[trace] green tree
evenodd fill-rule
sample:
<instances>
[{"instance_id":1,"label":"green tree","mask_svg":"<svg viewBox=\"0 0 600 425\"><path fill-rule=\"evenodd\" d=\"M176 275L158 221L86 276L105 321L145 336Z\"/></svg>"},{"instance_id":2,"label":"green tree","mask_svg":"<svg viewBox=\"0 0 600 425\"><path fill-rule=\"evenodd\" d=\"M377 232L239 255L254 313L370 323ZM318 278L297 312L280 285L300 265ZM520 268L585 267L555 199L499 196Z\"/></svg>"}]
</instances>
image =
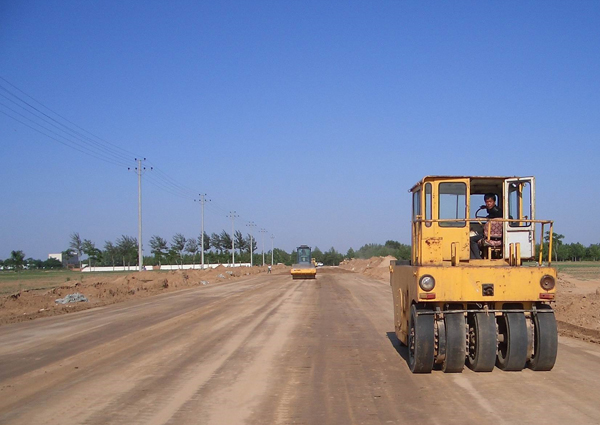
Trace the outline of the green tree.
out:
<instances>
[{"instance_id":1,"label":"green tree","mask_svg":"<svg viewBox=\"0 0 600 425\"><path fill-rule=\"evenodd\" d=\"M11 251L10 261L13 268L18 272L19 272L24 268L25 262L25 253L21 250L15 250Z\"/></svg>"},{"instance_id":2,"label":"green tree","mask_svg":"<svg viewBox=\"0 0 600 425\"><path fill-rule=\"evenodd\" d=\"M600 260L600 244L591 244L586 250L586 256L589 260L596 261Z\"/></svg>"},{"instance_id":3,"label":"green tree","mask_svg":"<svg viewBox=\"0 0 600 425\"><path fill-rule=\"evenodd\" d=\"M173 236L171 245L174 250L178 252L179 256L180 263L182 266L183 262L183 253L185 249L186 243L186 239L184 235L180 233L177 233Z\"/></svg>"},{"instance_id":4,"label":"green tree","mask_svg":"<svg viewBox=\"0 0 600 425\"><path fill-rule=\"evenodd\" d=\"M103 259L104 257L105 263L109 259L114 271L115 264L115 260L119 255L118 250L111 241L105 241Z\"/></svg>"},{"instance_id":5,"label":"green tree","mask_svg":"<svg viewBox=\"0 0 600 425\"><path fill-rule=\"evenodd\" d=\"M585 247L580 243L573 243L575 244L571 244L571 254L573 257L574 261L581 261L585 254Z\"/></svg>"},{"instance_id":6,"label":"green tree","mask_svg":"<svg viewBox=\"0 0 600 425\"><path fill-rule=\"evenodd\" d=\"M314 258L316 262L322 262L325 264L324 258L324 254L319 248L315 246L315 248L311 251L311 255L313 259ZM294 258L294 262L296 262L298 258Z\"/></svg>"},{"instance_id":7,"label":"green tree","mask_svg":"<svg viewBox=\"0 0 600 425\"><path fill-rule=\"evenodd\" d=\"M78 232L75 232L71 234L69 247L77 253L78 257L79 264L79 268L81 268L81 258L83 251L83 243L81 238Z\"/></svg>"},{"instance_id":8,"label":"green tree","mask_svg":"<svg viewBox=\"0 0 600 425\"><path fill-rule=\"evenodd\" d=\"M55 258L50 258L48 259L42 263L42 267L45 269L59 269L63 267L63 263Z\"/></svg>"},{"instance_id":9,"label":"green tree","mask_svg":"<svg viewBox=\"0 0 600 425\"><path fill-rule=\"evenodd\" d=\"M92 267L94 262L96 262L100 259L101 255L101 251L95 247L95 243L88 239L84 239L82 246L82 251L88 256L89 266Z\"/></svg>"},{"instance_id":10,"label":"green tree","mask_svg":"<svg viewBox=\"0 0 600 425\"><path fill-rule=\"evenodd\" d=\"M229 253L229 250L232 246L232 240L230 235L224 230L223 230L219 236L221 244L222 249L227 253Z\"/></svg>"},{"instance_id":11,"label":"green tree","mask_svg":"<svg viewBox=\"0 0 600 425\"><path fill-rule=\"evenodd\" d=\"M390 248L394 250L396 250L400 249L402 244L400 242L391 240L387 240L385 243L385 246Z\"/></svg>"},{"instance_id":12,"label":"green tree","mask_svg":"<svg viewBox=\"0 0 600 425\"><path fill-rule=\"evenodd\" d=\"M170 265L174 263L177 264L177 259L179 255L178 251L173 247L171 247L167 253L166 256L167 261Z\"/></svg>"},{"instance_id":13,"label":"green tree","mask_svg":"<svg viewBox=\"0 0 600 425\"><path fill-rule=\"evenodd\" d=\"M294 253L291 254L293 255L288 254L287 252L283 250L278 248L274 248L273 253L274 262L275 264L282 263L291 266L293 262L295 262L296 261L292 259ZM257 264L256 261L255 264Z\"/></svg>"},{"instance_id":14,"label":"green tree","mask_svg":"<svg viewBox=\"0 0 600 425\"><path fill-rule=\"evenodd\" d=\"M67 250L62 251L62 254L63 264L66 268L68 266L69 262L72 258L76 257L76 253L73 249L69 248L65 249Z\"/></svg>"},{"instance_id":15,"label":"green tree","mask_svg":"<svg viewBox=\"0 0 600 425\"><path fill-rule=\"evenodd\" d=\"M571 257L571 248L569 244L562 244L555 250L556 254L555 258L558 258L558 261L565 261L570 259ZM545 246L545 248L544 252L547 256L547 246Z\"/></svg>"},{"instance_id":16,"label":"green tree","mask_svg":"<svg viewBox=\"0 0 600 425\"><path fill-rule=\"evenodd\" d=\"M350 247L347 252L346 254L346 258L351 259L352 259L356 257L356 254L354 250Z\"/></svg>"},{"instance_id":17,"label":"green tree","mask_svg":"<svg viewBox=\"0 0 600 425\"><path fill-rule=\"evenodd\" d=\"M43 267L43 263L42 261L38 259L34 259L30 257L25 260L25 263L27 267L27 269L33 270L34 269L40 269Z\"/></svg>"},{"instance_id":18,"label":"green tree","mask_svg":"<svg viewBox=\"0 0 600 425\"><path fill-rule=\"evenodd\" d=\"M221 254L223 250L223 245L220 236L216 233L212 233L210 237L210 245Z\"/></svg>"},{"instance_id":19,"label":"green tree","mask_svg":"<svg viewBox=\"0 0 600 425\"><path fill-rule=\"evenodd\" d=\"M247 244L248 246L248 243L241 232L237 229L235 232L235 245L241 254L242 251L248 249Z\"/></svg>"},{"instance_id":20,"label":"green tree","mask_svg":"<svg viewBox=\"0 0 600 425\"><path fill-rule=\"evenodd\" d=\"M558 261L558 257L559 249L562 244L562 240L564 239L564 235L558 234L554 231L552 234L552 246L555 256L555 261ZM550 240L550 231L546 231L545 235L544 236L544 241L548 244Z\"/></svg>"},{"instance_id":21,"label":"green tree","mask_svg":"<svg viewBox=\"0 0 600 425\"><path fill-rule=\"evenodd\" d=\"M322 262L326 265L337 266L343 259L343 255L336 251L334 247L331 247L329 250L324 253Z\"/></svg>"},{"instance_id":22,"label":"green tree","mask_svg":"<svg viewBox=\"0 0 600 425\"><path fill-rule=\"evenodd\" d=\"M211 249L211 238L205 231L204 233L204 250L205 252ZM198 243L201 247L202 244L202 235L198 237Z\"/></svg>"},{"instance_id":23,"label":"green tree","mask_svg":"<svg viewBox=\"0 0 600 425\"><path fill-rule=\"evenodd\" d=\"M191 239L187 240L185 247L185 249L188 253L192 254L192 262L194 266L195 264L195 257L199 250L199 247L196 239Z\"/></svg>"},{"instance_id":24,"label":"green tree","mask_svg":"<svg viewBox=\"0 0 600 425\"><path fill-rule=\"evenodd\" d=\"M167 241L163 238L154 234L150 239L149 242L151 248L151 252L154 256L160 267L162 258L164 258L168 251L168 245Z\"/></svg>"},{"instance_id":25,"label":"green tree","mask_svg":"<svg viewBox=\"0 0 600 425\"><path fill-rule=\"evenodd\" d=\"M116 248L118 255L122 258L124 267L127 264L130 268L132 260L136 260L138 256L137 247L137 238L131 237L126 235L122 235L116 242ZM133 263L136 264L136 262Z\"/></svg>"},{"instance_id":26,"label":"green tree","mask_svg":"<svg viewBox=\"0 0 600 425\"><path fill-rule=\"evenodd\" d=\"M257 242L255 238L251 237L250 233L249 235L248 233L245 240L245 246L249 253L251 248L252 255L257 249Z\"/></svg>"}]
</instances>

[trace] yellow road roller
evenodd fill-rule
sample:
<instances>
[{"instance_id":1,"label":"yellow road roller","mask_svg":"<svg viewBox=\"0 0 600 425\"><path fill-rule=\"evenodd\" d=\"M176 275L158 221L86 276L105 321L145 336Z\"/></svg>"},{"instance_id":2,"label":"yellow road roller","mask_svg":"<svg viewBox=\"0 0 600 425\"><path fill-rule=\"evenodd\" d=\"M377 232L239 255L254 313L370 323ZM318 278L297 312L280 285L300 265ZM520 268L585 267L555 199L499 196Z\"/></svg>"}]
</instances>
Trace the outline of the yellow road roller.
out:
<instances>
[{"instance_id":1,"label":"yellow road roller","mask_svg":"<svg viewBox=\"0 0 600 425\"><path fill-rule=\"evenodd\" d=\"M291 275L293 279L315 279L317 271L315 264L311 260L311 248L306 245L302 245L298 247L296 252L297 256L297 263L292 265L291 271Z\"/></svg>"},{"instance_id":2,"label":"yellow road roller","mask_svg":"<svg viewBox=\"0 0 600 425\"><path fill-rule=\"evenodd\" d=\"M490 372L495 366L504 371L519 371L526 367L536 371L548 371L553 368L557 355L557 327L552 305L555 298L556 270L551 267L552 249L552 236L543 259L541 250L536 254L536 239L542 247L545 229L553 236L553 221L535 219L535 178L528 177L427 176L412 187L412 247L410 260L392 261L390 265L390 282L393 294L395 332L401 343L407 346L409 368L414 373L428 373L437 368L450 373L461 372L465 365L477 372Z\"/></svg>"}]
</instances>

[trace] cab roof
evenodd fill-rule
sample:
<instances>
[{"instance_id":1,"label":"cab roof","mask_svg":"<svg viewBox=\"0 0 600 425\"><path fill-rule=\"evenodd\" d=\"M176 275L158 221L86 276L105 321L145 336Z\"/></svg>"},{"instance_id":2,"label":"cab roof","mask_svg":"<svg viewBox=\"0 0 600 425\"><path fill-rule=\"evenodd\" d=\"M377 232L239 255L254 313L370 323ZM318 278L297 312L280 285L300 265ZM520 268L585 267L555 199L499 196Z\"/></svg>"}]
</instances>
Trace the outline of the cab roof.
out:
<instances>
[{"instance_id":1,"label":"cab roof","mask_svg":"<svg viewBox=\"0 0 600 425\"><path fill-rule=\"evenodd\" d=\"M491 180L498 180L515 179L526 178L521 176L459 176L437 175L428 175L421 180L414 184L409 191L410 192L414 191L415 188L423 184L427 181L436 180L464 179Z\"/></svg>"}]
</instances>

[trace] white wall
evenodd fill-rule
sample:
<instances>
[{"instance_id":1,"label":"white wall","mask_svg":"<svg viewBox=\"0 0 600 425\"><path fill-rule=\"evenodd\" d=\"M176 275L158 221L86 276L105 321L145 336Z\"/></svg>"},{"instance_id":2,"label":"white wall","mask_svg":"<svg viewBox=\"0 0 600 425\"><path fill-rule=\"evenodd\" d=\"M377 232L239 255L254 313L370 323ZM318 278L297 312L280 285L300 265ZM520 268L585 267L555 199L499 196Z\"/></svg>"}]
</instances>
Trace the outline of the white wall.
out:
<instances>
[{"instance_id":1,"label":"white wall","mask_svg":"<svg viewBox=\"0 0 600 425\"><path fill-rule=\"evenodd\" d=\"M94 267L83 266L81 272L100 272L123 271L138 271L138 267L134 265L131 266L114 266L116 267L108 266L99 267L93 266ZM192 269L201 270L203 265L195 264L197 265L188 264L183 265L164 265L160 266L160 270L187 270ZM215 268L221 265L225 267L231 267L231 264L205 264L204 267L206 269L211 268ZM233 267L250 267L250 263L236 263ZM153 270L153 266L147 266L146 269L149 270Z\"/></svg>"}]
</instances>

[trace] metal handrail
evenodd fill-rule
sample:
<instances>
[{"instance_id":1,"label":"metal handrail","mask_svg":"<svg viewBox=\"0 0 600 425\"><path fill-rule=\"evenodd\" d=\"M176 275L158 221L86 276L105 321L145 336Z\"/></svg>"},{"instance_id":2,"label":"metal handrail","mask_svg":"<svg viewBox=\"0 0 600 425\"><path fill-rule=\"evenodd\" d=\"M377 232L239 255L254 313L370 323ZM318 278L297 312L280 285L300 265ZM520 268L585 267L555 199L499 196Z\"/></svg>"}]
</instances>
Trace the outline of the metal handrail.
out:
<instances>
[{"instance_id":1,"label":"metal handrail","mask_svg":"<svg viewBox=\"0 0 600 425\"><path fill-rule=\"evenodd\" d=\"M540 246L538 264L542 266L543 243L544 231L544 227L547 223L550 225L548 249L548 265L551 265L552 259L553 235L553 220L524 219L502 218L491 218L483 217L459 219L423 219L421 215L417 215L415 219L412 220L413 225L417 224L421 227L423 223L455 222L459 223L466 222L475 222L483 225L483 223L492 220L497 221L515 223L513 222L524 223L541 224L540 241Z\"/></svg>"},{"instance_id":2,"label":"metal handrail","mask_svg":"<svg viewBox=\"0 0 600 425\"><path fill-rule=\"evenodd\" d=\"M502 218L498 218L476 217L478 218L458 219L424 219L418 218L413 220L413 222L466 222L477 222L493 220L497 221L508 222L519 222L548 224L548 223L552 224L553 220L526 219L517 219L507 218L509 219Z\"/></svg>"}]
</instances>

